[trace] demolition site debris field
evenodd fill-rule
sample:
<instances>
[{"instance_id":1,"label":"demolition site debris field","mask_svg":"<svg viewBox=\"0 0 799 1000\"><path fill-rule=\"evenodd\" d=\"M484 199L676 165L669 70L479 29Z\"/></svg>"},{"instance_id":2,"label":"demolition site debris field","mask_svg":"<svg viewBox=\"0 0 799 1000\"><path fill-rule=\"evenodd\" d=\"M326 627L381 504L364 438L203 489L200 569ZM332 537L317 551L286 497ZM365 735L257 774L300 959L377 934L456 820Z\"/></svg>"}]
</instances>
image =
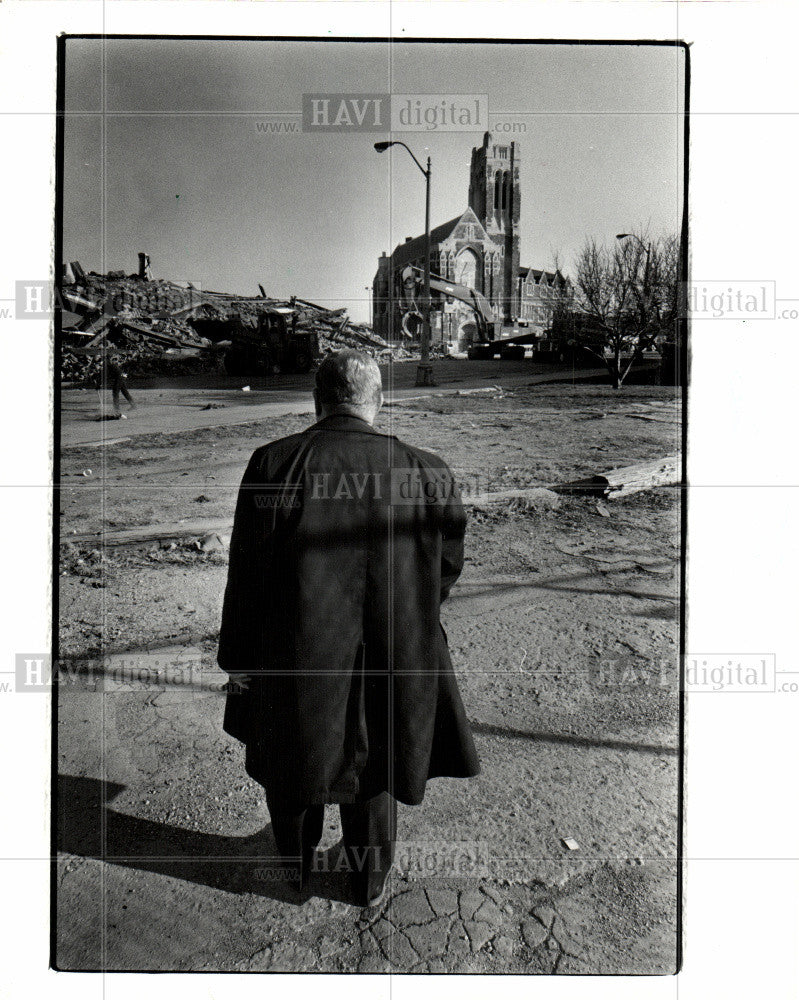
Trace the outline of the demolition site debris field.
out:
<instances>
[{"instance_id":1,"label":"demolition site debris field","mask_svg":"<svg viewBox=\"0 0 799 1000\"><path fill-rule=\"evenodd\" d=\"M225 367L246 373L247 363L229 353L230 344L259 337L260 324L269 317L283 316L295 338L312 335L315 342L307 346L307 362L343 347L353 347L377 357L401 359L410 355L405 348L392 348L366 324L352 322L344 308L332 309L294 297L288 300L269 298L261 285L259 297L208 291L152 278L142 260L142 274L84 272L77 260L70 265L70 272L60 293L63 306L60 352L60 378L66 383L91 384L98 379L103 354L113 352L129 370L138 374L150 372L175 375L212 371ZM306 363L297 370L309 370Z\"/></svg>"},{"instance_id":2,"label":"demolition site debris field","mask_svg":"<svg viewBox=\"0 0 799 1000\"><path fill-rule=\"evenodd\" d=\"M465 571L441 615L484 771L475 780L432 780L422 808L400 808L398 863L381 909L368 915L348 905L331 873L316 876L316 896L297 904L287 885L259 880L254 855L275 853L263 795L244 773L243 750L221 731L223 703L213 659L226 574L226 550L239 480L251 452L265 441L298 431L314 420L307 412L271 412L225 425L224 412L240 399L240 388L207 390L207 425L185 430L172 418L157 433L135 434L135 425L170 403L170 387L130 387L139 408L118 424L94 424L94 436L117 442L61 447L59 606L61 657L129 665L176 654L202 659L203 683L188 686L130 678L96 696L76 671L62 687L59 699L60 840L57 965L62 968L314 971L589 972L669 973L676 967L680 488L662 485L618 499L553 493L545 488L680 453L681 390L663 386L629 386L619 392L597 384L530 384L524 364L476 368L463 360L464 382L399 395L378 416L378 428L442 455L468 489L481 494L515 488L529 491L515 500L469 505ZM443 848L460 844L480 854L479 870L458 874L442 867ZM87 419L91 390L64 391L65 422ZM322 848L338 841L337 821L330 809ZM141 527L143 541L118 545L119 533ZM439 858L428 872L416 860L426 851Z\"/></svg>"}]
</instances>

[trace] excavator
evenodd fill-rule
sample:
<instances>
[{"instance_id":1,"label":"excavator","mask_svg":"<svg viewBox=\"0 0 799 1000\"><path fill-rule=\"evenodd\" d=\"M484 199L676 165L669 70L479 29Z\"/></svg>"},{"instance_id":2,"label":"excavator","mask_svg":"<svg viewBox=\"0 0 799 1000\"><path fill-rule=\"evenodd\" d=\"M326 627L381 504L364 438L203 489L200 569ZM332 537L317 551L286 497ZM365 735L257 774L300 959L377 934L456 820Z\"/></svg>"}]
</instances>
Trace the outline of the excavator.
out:
<instances>
[{"instance_id":1,"label":"excavator","mask_svg":"<svg viewBox=\"0 0 799 1000\"><path fill-rule=\"evenodd\" d=\"M536 336L531 333L509 337L494 338L496 325L493 310L487 298L479 292L467 286L447 280L438 275L430 275L430 290L439 294L447 300L456 300L468 306L474 314L477 333L477 339L468 347L468 359L488 359L497 356L503 359L520 359L525 357L525 345L534 343ZM413 328L423 318L418 303L423 293L423 273L420 268L409 265L402 272L405 294L403 298L404 313L402 323L403 329L410 337L415 332Z\"/></svg>"}]
</instances>

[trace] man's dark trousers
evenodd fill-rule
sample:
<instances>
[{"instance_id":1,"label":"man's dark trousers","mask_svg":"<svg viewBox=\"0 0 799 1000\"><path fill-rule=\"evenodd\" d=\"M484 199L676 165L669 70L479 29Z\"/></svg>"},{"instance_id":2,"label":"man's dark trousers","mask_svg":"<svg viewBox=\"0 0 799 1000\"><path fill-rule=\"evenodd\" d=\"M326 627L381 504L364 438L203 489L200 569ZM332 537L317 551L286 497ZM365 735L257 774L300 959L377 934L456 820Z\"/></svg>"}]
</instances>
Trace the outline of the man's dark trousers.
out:
<instances>
[{"instance_id":1,"label":"man's dark trousers","mask_svg":"<svg viewBox=\"0 0 799 1000\"><path fill-rule=\"evenodd\" d=\"M350 804L339 804L347 871L350 871L357 902L365 906L380 893L394 857L397 813L397 800L385 792L370 799ZM314 805L296 813L270 812L273 831L279 852L286 858L301 859L300 876L301 884L305 884L311 869L312 854L321 839L323 829L324 805Z\"/></svg>"},{"instance_id":2,"label":"man's dark trousers","mask_svg":"<svg viewBox=\"0 0 799 1000\"><path fill-rule=\"evenodd\" d=\"M119 412L120 406L120 392L132 407L135 405L131 395L127 388L123 378L121 375L113 381L111 385L114 410Z\"/></svg>"}]
</instances>

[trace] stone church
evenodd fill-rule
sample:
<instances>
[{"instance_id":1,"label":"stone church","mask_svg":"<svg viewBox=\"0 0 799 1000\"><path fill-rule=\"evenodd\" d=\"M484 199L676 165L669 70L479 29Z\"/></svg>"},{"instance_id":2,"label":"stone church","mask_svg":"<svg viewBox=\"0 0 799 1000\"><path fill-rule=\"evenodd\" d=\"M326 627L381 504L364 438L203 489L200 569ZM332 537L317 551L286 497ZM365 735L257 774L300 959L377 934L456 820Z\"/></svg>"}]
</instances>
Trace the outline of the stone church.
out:
<instances>
[{"instance_id":1,"label":"stone church","mask_svg":"<svg viewBox=\"0 0 799 1000\"><path fill-rule=\"evenodd\" d=\"M521 200L519 173L519 143L502 141L486 132L481 146L472 149L468 202L470 206L460 215L431 230L431 274L473 288L484 295L490 304L494 319L494 338L512 333L534 333L541 336L550 327L555 303L568 293L568 282L561 274L520 266L519 227ZM382 253L372 287L374 331L393 343L407 337L402 328L403 313L408 309L402 274L407 265L424 270L425 234L407 239L389 255ZM431 313L432 341L464 351L477 335L473 311L456 301L446 301L433 293Z\"/></svg>"}]
</instances>

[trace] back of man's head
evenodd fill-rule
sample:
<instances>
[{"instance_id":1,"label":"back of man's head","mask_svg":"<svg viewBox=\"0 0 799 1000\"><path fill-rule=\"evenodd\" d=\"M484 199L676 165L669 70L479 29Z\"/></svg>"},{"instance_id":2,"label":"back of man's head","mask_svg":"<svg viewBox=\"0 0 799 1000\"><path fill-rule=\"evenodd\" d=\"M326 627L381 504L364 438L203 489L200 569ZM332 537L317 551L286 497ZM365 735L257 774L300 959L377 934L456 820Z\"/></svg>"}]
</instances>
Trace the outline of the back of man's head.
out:
<instances>
[{"instance_id":1,"label":"back of man's head","mask_svg":"<svg viewBox=\"0 0 799 1000\"><path fill-rule=\"evenodd\" d=\"M372 423L382 404L382 381L379 368L375 361L367 355L356 350L346 349L325 358L317 370L314 396L318 416L326 416L336 413L349 413L363 418Z\"/></svg>"}]
</instances>

